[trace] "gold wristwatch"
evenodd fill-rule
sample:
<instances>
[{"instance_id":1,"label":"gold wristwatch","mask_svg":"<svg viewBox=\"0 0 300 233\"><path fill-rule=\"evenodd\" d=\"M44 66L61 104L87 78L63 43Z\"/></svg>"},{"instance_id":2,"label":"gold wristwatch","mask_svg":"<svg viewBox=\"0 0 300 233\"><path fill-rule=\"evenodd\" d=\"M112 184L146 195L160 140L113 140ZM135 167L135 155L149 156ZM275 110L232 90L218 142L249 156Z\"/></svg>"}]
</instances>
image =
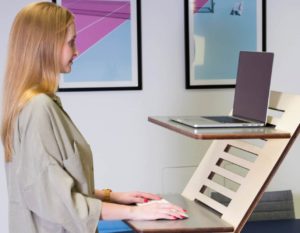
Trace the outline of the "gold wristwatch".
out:
<instances>
[{"instance_id":1,"label":"gold wristwatch","mask_svg":"<svg viewBox=\"0 0 300 233\"><path fill-rule=\"evenodd\" d=\"M112 191L111 189L103 189L103 195L104 193L103 200L105 202L110 202L111 200L110 199L110 195Z\"/></svg>"}]
</instances>

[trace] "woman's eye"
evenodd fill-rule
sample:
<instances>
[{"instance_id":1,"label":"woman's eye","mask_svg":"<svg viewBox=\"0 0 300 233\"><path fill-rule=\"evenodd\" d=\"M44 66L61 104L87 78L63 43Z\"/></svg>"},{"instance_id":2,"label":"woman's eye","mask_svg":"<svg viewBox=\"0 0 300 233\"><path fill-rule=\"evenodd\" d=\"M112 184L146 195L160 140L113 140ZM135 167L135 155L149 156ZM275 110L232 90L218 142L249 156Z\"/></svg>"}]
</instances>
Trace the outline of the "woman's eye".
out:
<instances>
[{"instance_id":1,"label":"woman's eye","mask_svg":"<svg viewBox=\"0 0 300 233\"><path fill-rule=\"evenodd\" d=\"M69 43L70 46L73 47L75 46L75 40L71 40Z\"/></svg>"}]
</instances>

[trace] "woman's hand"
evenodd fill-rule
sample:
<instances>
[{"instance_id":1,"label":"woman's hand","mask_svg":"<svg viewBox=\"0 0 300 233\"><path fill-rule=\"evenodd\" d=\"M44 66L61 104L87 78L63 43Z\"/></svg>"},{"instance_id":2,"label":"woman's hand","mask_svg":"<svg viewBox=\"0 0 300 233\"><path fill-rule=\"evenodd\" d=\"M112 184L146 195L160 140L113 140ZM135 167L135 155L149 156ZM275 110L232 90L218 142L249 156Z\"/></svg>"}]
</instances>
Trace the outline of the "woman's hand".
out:
<instances>
[{"instance_id":1,"label":"woman's hand","mask_svg":"<svg viewBox=\"0 0 300 233\"><path fill-rule=\"evenodd\" d=\"M153 202L146 205L141 205L132 207L132 214L131 219L136 220L151 220L164 219L173 220L178 219L182 219L186 218L185 214L185 210L171 203L157 203Z\"/></svg>"},{"instance_id":2,"label":"woman's hand","mask_svg":"<svg viewBox=\"0 0 300 233\"><path fill-rule=\"evenodd\" d=\"M110 195L111 202L121 204L130 204L145 203L149 201L150 200L159 200L162 198L157 195L149 193L141 192L112 192Z\"/></svg>"}]
</instances>

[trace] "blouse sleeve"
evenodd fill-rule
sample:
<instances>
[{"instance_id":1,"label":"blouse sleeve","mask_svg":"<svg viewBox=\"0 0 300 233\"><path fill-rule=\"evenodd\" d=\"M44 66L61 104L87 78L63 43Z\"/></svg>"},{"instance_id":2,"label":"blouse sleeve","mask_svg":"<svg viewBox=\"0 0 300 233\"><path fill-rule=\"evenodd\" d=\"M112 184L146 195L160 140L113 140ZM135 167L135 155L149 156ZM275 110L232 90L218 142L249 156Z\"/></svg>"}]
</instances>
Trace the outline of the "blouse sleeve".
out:
<instances>
[{"instance_id":1,"label":"blouse sleeve","mask_svg":"<svg viewBox=\"0 0 300 233\"><path fill-rule=\"evenodd\" d=\"M72 140L67 137L67 130L60 120L60 116L53 109L43 105L24 112L19 119L19 135L21 156L17 172L18 181L21 194L26 207L40 218L52 223L60 225L69 232L76 233L95 233L97 228L101 210L101 201L77 190L76 183L84 182L84 176L81 181L75 180L73 176L68 172L64 166L64 160L77 159L72 146ZM79 166L75 170L82 171L82 163L78 162L73 166Z\"/></svg>"}]
</instances>

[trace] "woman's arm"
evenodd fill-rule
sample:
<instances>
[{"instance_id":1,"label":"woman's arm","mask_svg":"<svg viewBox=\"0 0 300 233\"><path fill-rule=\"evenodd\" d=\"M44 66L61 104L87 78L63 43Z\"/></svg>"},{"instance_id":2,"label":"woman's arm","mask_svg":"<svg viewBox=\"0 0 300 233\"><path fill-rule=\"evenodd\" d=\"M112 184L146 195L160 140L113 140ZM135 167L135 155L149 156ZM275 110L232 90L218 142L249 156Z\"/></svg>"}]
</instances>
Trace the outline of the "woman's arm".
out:
<instances>
[{"instance_id":1,"label":"woman's arm","mask_svg":"<svg viewBox=\"0 0 300 233\"><path fill-rule=\"evenodd\" d=\"M95 192L96 198L97 198L103 201L120 204L128 204L145 203L149 201L150 200L159 200L162 198L159 196L154 194L143 192L116 192L110 191L108 199L108 192L107 188L102 190L96 190Z\"/></svg>"}]
</instances>

